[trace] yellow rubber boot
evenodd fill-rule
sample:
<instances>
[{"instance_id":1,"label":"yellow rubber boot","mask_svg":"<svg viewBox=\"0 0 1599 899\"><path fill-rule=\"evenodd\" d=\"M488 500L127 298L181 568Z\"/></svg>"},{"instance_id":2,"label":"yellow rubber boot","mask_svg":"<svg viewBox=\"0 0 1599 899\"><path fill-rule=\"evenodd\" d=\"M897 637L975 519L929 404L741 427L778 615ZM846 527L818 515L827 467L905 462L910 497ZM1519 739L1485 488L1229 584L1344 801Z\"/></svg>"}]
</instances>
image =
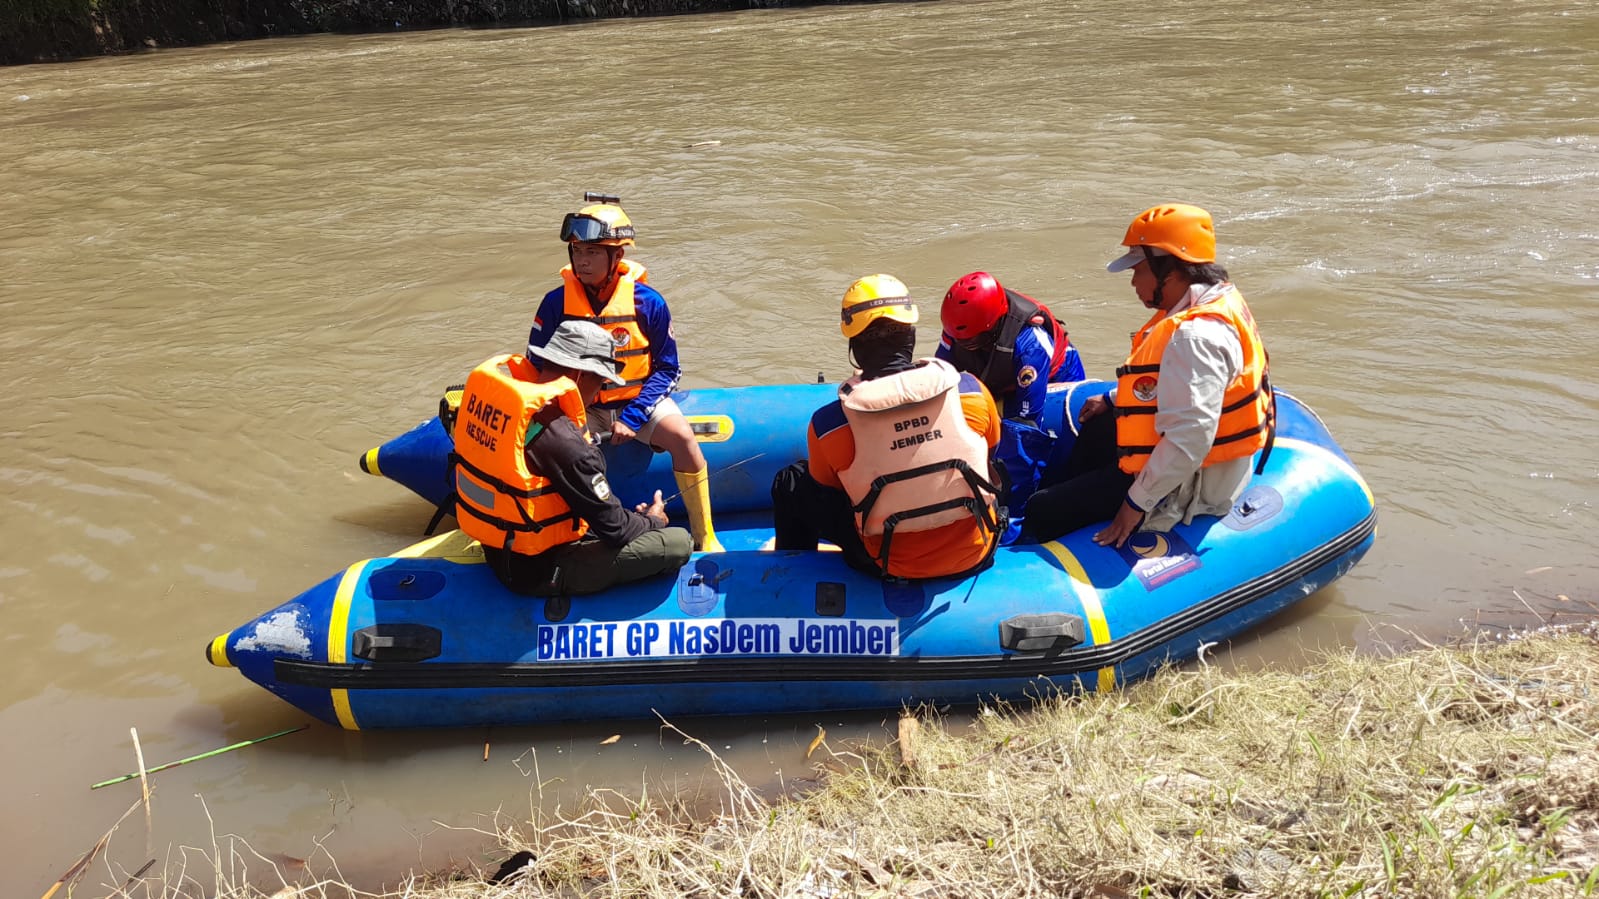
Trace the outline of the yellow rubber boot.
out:
<instances>
[{"instance_id":1,"label":"yellow rubber boot","mask_svg":"<svg viewBox=\"0 0 1599 899\"><path fill-rule=\"evenodd\" d=\"M696 550L708 552L722 552L723 548L716 537L712 521L708 485L708 469L703 468L695 472L674 471L674 476L687 512Z\"/></svg>"}]
</instances>

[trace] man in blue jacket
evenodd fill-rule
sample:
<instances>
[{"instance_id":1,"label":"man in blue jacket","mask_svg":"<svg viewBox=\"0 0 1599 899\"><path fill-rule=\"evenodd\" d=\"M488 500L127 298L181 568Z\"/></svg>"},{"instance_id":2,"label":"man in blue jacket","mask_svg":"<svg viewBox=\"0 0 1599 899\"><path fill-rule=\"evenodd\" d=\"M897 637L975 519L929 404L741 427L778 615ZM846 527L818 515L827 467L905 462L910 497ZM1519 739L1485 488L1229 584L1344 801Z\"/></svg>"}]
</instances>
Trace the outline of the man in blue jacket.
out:
<instances>
[{"instance_id":1,"label":"man in blue jacket","mask_svg":"<svg viewBox=\"0 0 1599 899\"><path fill-rule=\"evenodd\" d=\"M531 348L544 347L563 320L591 320L611 335L624 384L603 390L588 411L590 431L617 444L637 439L671 455L675 478L686 508L697 550L721 551L712 522L706 462L690 426L671 396L681 375L669 309L663 297L648 284L644 267L625 258L625 247L635 245L635 229L614 195L584 194L590 204L564 218L560 234L568 246L569 265L561 270L562 285L544 295L527 342Z\"/></svg>"},{"instance_id":2,"label":"man in blue jacket","mask_svg":"<svg viewBox=\"0 0 1599 899\"><path fill-rule=\"evenodd\" d=\"M979 271L962 276L947 290L941 308L942 338L935 356L950 362L959 370L977 375L999 403L1003 415L1001 443L995 452L1010 480L1009 501L1011 510L1018 513L1032 493L1051 454L1053 439L1042 419L1048 384L1085 380L1082 362L1064 329L1047 307L1028 296L1004 287L990 273Z\"/></svg>"}]
</instances>

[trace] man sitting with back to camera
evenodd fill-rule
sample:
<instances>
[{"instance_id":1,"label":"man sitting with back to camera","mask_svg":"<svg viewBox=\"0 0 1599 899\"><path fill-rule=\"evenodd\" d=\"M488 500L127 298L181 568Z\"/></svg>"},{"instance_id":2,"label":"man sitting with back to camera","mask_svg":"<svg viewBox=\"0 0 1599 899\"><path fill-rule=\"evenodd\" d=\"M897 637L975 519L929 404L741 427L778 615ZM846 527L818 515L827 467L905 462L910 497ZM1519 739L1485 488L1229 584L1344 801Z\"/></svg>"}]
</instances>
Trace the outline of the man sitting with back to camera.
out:
<instances>
[{"instance_id":1,"label":"man sitting with back to camera","mask_svg":"<svg viewBox=\"0 0 1599 899\"><path fill-rule=\"evenodd\" d=\"M839 387L839 399L813 413L807 435L808 457L777 473L772 489L776 550L815 550L821 538L837 545L850 565L886 578L911 579L966 576L989 565L1002 528L988 453L999 441L999 416L990 393L974 375L960 373L941 359L914 360L916 309L903 282L882 273L856 280L843 296L841 329L860 372Z\"/></svg>"},{"instance_id":2,"label":"man sitting with back to camera","mask_svg":"<svg viewBox=\"0 0 1599 899\"><path fill-rule=\"evenodd\" d=\"M669 526L660 490L632 511L622 506L607 483L605 458L587 435L585 410L606 384L623 384L610 335L594 322L574 319L561 322L543 346L529 346L527 356L503 355L486 360L469 375L453 430L452 474L456 496L456 517L463 532L482 543L489 566L508 589L524 595L552 596L589 593L681 568L693 552L690 532Z\"/></svg>"},{"instance_id":3,"label":"man sitting with back to camera","mask_svg":"<svg viewBox=\"0 0 1599 899\"><path fill-rule=\"evenodd\" d=\"M975 374L995 398L1003 413L1001 441L995 455L1009 477L1009 505L1013 513L1018 513L1035 488L1055 447L1051 427L1059 423L1043 423L1048 384L1082 381L1085 377L1082 361L1068 334L1048 307L1029 296L1007 288L988 272L976 271L960 277L946 292L940 310L942 333L936 357L951 362L957 370Z\"/></svg>"}]
</instances>

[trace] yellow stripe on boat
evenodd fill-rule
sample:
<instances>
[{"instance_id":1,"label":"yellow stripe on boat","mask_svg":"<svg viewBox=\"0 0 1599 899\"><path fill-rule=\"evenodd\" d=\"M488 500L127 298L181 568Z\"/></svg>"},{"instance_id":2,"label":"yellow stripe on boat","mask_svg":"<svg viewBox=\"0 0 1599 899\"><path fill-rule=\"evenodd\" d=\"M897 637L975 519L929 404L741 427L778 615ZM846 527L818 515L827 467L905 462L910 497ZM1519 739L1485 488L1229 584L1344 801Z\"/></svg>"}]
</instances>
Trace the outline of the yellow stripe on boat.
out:
<instances>
[{"instance_id":1,"label":"yellow stripe on boat","mask_svg":"<svg viewBox=\"0 0 1599 899\"><path fill-rule=\"evenodd\" d=\"M382 473L379 467L379 457L381 446L372 448L364 454L362 468L370 474L381 477Z\"/></svg>"},{"instance_id":2,"label":"yellow stripe on boat","mask_svg":"<svg viewBox=\"0 0 1599 899\"><path fill-rule=\"evenodd\" d=\"M1076 596L1085 614L1092 643L1097 646L1108 644L1111 638L1102 603L1097 590L1089 580L1085 569L1072 552L1058 541L1050 541L1041 545L1055 559L1067 575ZM1099 669L1097 690L1104 691L1113 690L1116 684L1114 666L1109 666Z\"/></svg>"},{"instance_id":3,"label":"yellow stripe on boat","mask_svg":"<svg viewBox=\"0 0 1599 899\"><path fill-rule=\"evenodd\" d=\"M482 564L486 561L480 544L460 530L453 530L427 539L411 545L391 554L393 558L437 558L460 564Z\"/></svg>"},{"instance_id":4,"label":"yellow stripe on boat","mask_svg":"<svg viewBox=\"0 0 1599 899\"><path fill-rule=\"evenodd\" d=\"M347 663L348 622L353 595L366 562L364 560L351 565L345 572L337 588L328 624L327 662L331 665L341 665ZM349 730L358 730L346 689L337 688L330 691L332 703L341 726Z\"/></svg>"},{"instance_id":5,"label":"yellow stripe on boat","mask_svg":"<svg viewBox=\"0 0 1599 899\"><path fill-rule=\"evenodd\" d=\"M334 709L341 726L348 730L359 730L349 703L348 691L344 689L333 689L331 695Z\"/></svg>"},{"instance_id":6,"label":"yellow stripe on boat","mask_svg":"<svg viewBox=\"0 0 1599 899\"><path fill-rule=\"evenodd\" d=\"M226 642L231 632L218 635L207 647L207 659L214 667L233 667L226 651Z\"/></svg>"}]
</instances>

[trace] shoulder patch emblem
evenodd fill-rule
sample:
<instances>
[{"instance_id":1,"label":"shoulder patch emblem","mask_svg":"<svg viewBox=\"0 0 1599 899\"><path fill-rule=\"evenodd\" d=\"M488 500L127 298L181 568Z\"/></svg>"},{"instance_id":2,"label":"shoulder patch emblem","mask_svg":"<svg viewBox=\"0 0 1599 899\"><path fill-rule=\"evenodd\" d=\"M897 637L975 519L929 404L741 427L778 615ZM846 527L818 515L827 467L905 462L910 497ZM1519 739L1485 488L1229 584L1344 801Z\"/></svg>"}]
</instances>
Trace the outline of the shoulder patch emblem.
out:
<instances>
[{"instance_id":1,"label":"shoulder patch emblem","mask_svg":"<svg viewBox=\"0 0 1599 899\"><path fill-rule=\"evenodd\" d=\"M1157 390L1157 378L1145 376L1140 378L1133 384L1132 391L1135 398L1142 402L1150 402L1156 398Z\"/></svg>"},{"instance_id":2,"label":"shoulder patch emblem","mask_svg":"<svg viewBox=\"0 0 1599 899\"><path fill-rule=\"evenodd\" d=\"M591 486L596 497L602 501L609 499L611 495L611 489L604 473L596 473L591 480Z\"/></svg>"},{"instance_id":3,"label":"shoulder patch emblem","mask_svg":"<svg viewBox=\"0 0 1599 899\"><path fill-rule=\"evenodd\" d=\"M1017 373L1017 381L1018 385L1024 388L1029 386L1037 380L1038 373L1035 367L1029 365L1024 367Z\"/></svg>"}]
</instances>

